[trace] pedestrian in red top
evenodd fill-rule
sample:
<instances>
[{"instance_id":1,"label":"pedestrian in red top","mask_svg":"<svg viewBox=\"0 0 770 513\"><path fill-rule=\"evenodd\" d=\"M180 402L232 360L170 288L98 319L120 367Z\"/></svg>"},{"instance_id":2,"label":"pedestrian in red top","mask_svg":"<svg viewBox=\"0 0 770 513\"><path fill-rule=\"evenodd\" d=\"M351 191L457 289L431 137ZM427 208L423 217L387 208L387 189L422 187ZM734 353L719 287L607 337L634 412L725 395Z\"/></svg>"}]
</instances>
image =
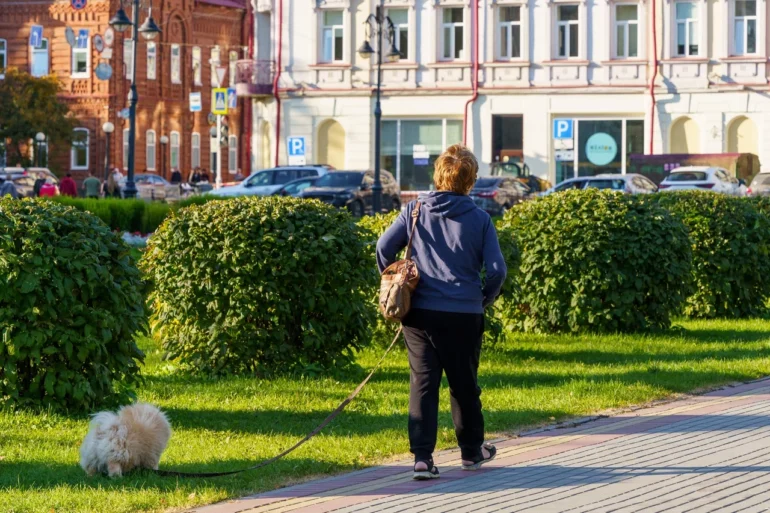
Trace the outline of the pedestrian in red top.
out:
<instances>
[{"instance_id":1,"label":"pedestrian in red top","mask_svg":"<svg viewBox=\"0 0 770 513\"><path fill-rule=\"evenodd\" d=\"M72 178L71 174L68 173L60 182L60 191L62 195L74 197L78 196L76 183Z\"/></svg>"}]
</instances>

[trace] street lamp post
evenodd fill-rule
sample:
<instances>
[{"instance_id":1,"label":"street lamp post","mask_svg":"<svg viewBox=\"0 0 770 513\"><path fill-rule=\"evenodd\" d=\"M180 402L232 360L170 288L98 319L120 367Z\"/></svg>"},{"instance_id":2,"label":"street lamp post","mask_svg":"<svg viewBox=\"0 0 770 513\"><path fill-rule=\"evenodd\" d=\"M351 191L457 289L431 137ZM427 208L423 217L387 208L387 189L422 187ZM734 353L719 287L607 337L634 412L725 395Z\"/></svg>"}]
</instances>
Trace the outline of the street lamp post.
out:
<instances>
[{"instance_id":1,"label":"street lamp post","mask_svg":"<svg viewBox=\"0 0 770 513\"><path fill-rule=\"evenodd\" d=\"M166 169L165 164L166 160L166 150L169 139L166 135L160 137L161 148L162 148L160 176L166 178Z\"/></svg>"},{"instance_id":2,"label":"street lamp post","mask_svg":"<svg viewBox=\"0 0 770 513\"><path fill-rule=\"evenodd\" d=\"M109 174L110 152L110 145L111 135L114 131L115 127L114 124L108 121L102 125L103 132L105 133L106 142L105 165L104 179L107 180Z\"/></svg>"},{"instance_id":3,"label":"street lamp post","mask_svg":"<svg viewBox=\"0 0 770 513\"><path fill-rule=\"evenodd\" d=\"M377 6L375 14L370 14L365 23L367 27L367 36L358 51L359 55L363 58L370 58L375 52L377 56L376 102L374 111L375 121L375 164L374 183L372 189L373 214L381 213L381 206L382 193L380 153L381 149L381 120L382 114L380 97L381 93L382 66L383 60L383 33L387 38L390 50L386 56L388 61L394 62L400 59L401 55L396 47L394 26L390 18L385 15L384 0L380 0L380 4ZM376 53L368 41L373 35L376 39L375 43L377 47Z\"/></svg>"},{"instance_id":4,"label":"street lamp post","mask_svg":"<svg viewBox=\"0 0 770 513\"><path fill-rule=\"evenodd\" d=\"M133 7L132 20L128 18L122 6L124 1L121 0L121 6L109 23L117 32L123 32L132 27L133 33L130 41L132 58L130 73L130 90L128 95L130 128L129 129L127 179L124 194L126 198L135 198L137 191L134 180L135 162L134 158L136 133L136 106L138 102L138 96L136 84L137 43L140 32L146 40L154 39L161 32L151 15L152 7L150 3L149 16L140 27L138 22L140 6L140 0L132 0Z\"/></svg>"},{"instance_id":5,"label":"street lamp post","mask_svg":"<svg viewBox=\"0 0 770 513\"><path fill-rule=\"evenodd\" d=\"M41 152L42 146L45 141L46 137L44 133L38 132L35 137L37 144L36 153L35 155L36 167L42 167L41 164L42 161L41 156Z\"/></svg>"}]
</instances>

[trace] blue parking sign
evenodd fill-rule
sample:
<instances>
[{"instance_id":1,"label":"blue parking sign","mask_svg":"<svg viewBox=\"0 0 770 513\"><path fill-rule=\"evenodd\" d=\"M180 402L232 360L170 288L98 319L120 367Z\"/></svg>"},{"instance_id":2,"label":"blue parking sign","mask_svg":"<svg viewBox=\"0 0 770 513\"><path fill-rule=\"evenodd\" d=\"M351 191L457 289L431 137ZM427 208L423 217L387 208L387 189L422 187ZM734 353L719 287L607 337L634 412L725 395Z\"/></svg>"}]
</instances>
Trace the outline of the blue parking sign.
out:
<instances>
[{"instance_id":1,"label":"blue parking sign","mask_svg":"<svg viewBox=\"0 0 770 513\"><path fill-rule=\"evenodd\" d=\"M288 137L288 149L290 157L297 157L305 155L305 137Z\"/></svg>"},{"instance_id":2,"label":"blue parking sign","mask_svg":"<svg viewBox=\"0 0 770 513\"><path fill-rule=\"evenodd\" d=\"M89 29L79 29L76 44L76 48L80 49L84 49L88 48L89 34Z\"/></svg>"},{"instance_id":3,"label":"blue parking sign","mask_svg":"<svg viewBox=\"0 0 770 513\"><path fill-rule=\"evenodd\" d=\"M573 139L573 119L562 119L554 119L553 124L553 139Z\"/></svg>"},{"instance_id":4,"label":"blue parking sign","mask_svg":"<svg viewBox=\"0 0 770 513\"><path fill-rule=\"evenodd\" d=\"M30 35L30 39L29 43L31 47L36 48L36 49L41 47L43 38L43 27L39 25L32 25Z\"/></svg>"}]
</instances>

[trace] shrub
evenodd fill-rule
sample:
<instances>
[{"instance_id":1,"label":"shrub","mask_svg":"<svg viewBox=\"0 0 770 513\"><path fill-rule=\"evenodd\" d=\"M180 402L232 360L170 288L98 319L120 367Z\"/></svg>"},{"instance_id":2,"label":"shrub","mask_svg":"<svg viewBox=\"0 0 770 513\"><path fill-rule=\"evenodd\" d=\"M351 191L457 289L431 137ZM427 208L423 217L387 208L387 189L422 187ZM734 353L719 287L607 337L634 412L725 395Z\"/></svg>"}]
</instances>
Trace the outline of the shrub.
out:
<instances>
[{"instance_id":1,"label":"shrub","mask_svg":"<svg viewBox=\"0 0 770 513\"><path fill-rule=\"evenodd\" d=\"M138 363L144 359L133 338L145 325L141 279L127 248L97 217L50 201L0 199L0 329L2 336L0 347L0 402L83 410L127 401L133 397L132 387L138 382Z\"/></svg>"},{"instance_id":2,"label":"shrub","mask_svg":"<svg viewBox=\"0 0 770 513\"><path fill-rule=\"evenodd\" d=\"M188 368L213 374L325 368L350 363L353 351L368 342L374 313L370 307L368 295L372 274L364 244L349 214L318 202L276 197L263 198L245 197L185 208L172 214L149 241L142 265L155 286L150 295L152 332L160 339L172 358L177 358Z\"/></svg>"},{"instance_id":3,"label":"shrub","mask_svg":"<svg viewBox=\"0 0 770 513\"><path fill-rule=\"evenodd\" d=\"M499 309L501 304L512 299L515 295L516 287L516 274L520 258L515 242L509 231L497 229L501 247L508 269L508 275L500 297L493 307L486 310L486 320L485 343L493 344L504 339L505 331ZM387 214L363 217L358 222L368 250L371 268L376 271L376 244L378 239L397 218L400 212L392 212ZM377 313L377 322L374 332L373 340L380 344L389 344L395 335L399 325L385 320L379 313L378 307L379 285L379 274L375 273L370 294L372 307ZM403 252L397 257L403 258Z\"/></svg>"},{"instance_id":4,"label":"shrub","mask_svg":"<svg viewBox=\"0 0 770 513\"><path fill-rule=\"evenodd\" d=\"M770 293L770 219L756 207L764 208L765 200L755 201L708 192L694 191L659 195L658 201L681 219L687 227L692 241L694 291L687 300L684 313L690 317L707 318L719 317L736 318L757 316L766 312L766 301Z\"/></svg>"},{"instance_id":5,"label":"shrub","mask_svg":"<svg viewBox=\"0 0 770 513\"><path fill-rule=\"evenodd\" d=\"M641 199L616 193L589 189L585 191L568 191L519 205L507 213L499 225L512 233L522 253L519 281L521 288L516 308L508 305L505 315L509 322L526 331L541 332L593 331L608 332L645 330L670 327L670 316L677 312L688 293L691 253L686 229L682 222L648 199Z\"/></svg>"},{"instance_id":6,"label":"shrub","mask_svg":"<svg viewBox=\"0 0 770 513\"><path fill-rule=\"evenodd\" d=\"M211 201L222 200L227 200L232 199L228 197L216 196L209 194L205 194L199 195L190 196L186 198L181 200L175 204L175 208L183 208L194 205L202 205L207 203Z\"/></svg>"},{"instance_id":7,"label":"shrub","mask_svg":"<svg viewBox=\"0 0 770 513\"><path fill-rule=\"evenodd\" d=\"M167 217L172 207L168 204L157 202L150 202L138 199L127 199L113 198L95 199L73 198L65 196L56 196L53 201L66 205L74 207L79 210L90 212L98 217L113 230L147 233L154 232Z\"/></svg>"}]
</instances>

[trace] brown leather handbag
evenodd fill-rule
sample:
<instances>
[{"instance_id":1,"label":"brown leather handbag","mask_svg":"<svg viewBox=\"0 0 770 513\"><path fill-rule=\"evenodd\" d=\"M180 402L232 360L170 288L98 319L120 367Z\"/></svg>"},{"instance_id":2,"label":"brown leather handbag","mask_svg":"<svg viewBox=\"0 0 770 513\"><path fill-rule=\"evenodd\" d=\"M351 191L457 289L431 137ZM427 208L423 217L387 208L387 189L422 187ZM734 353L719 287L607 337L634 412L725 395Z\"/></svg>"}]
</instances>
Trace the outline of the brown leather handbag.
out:
<instances>
[{"instance_id":1,"label":"brown leather handbag","mask_svg":"<svg viewBox=\"0 0 770 513\"><path fill-rule=\"evenodd\" d=\"M412 211L412 228L406 249L405 258L390 265L382 272L379 299L380 310L385 319L395 322L401 321L409 312L411 305L411 297L420 279L417 267L411 258L412 240L415 234L420 207L419 200Z\"/></svg>"}]
</instances>

